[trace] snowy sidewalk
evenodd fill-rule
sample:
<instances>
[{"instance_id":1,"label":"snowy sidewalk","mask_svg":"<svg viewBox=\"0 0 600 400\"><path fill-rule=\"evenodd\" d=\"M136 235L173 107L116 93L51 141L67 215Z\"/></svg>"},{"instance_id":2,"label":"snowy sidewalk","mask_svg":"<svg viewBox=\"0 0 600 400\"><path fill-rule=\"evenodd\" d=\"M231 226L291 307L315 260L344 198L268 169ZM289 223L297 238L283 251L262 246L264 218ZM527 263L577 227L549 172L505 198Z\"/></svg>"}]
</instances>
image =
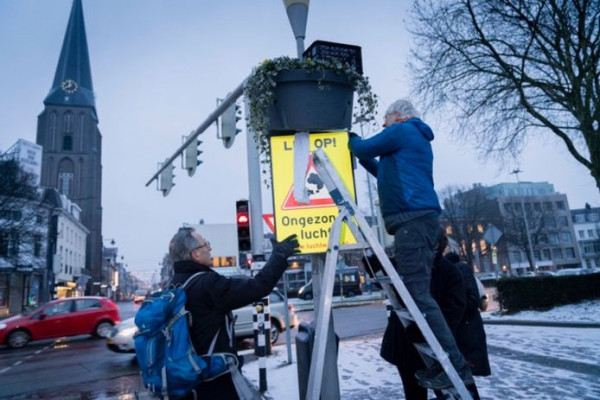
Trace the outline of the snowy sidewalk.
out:
<instances>
[{"instance_id":1,"label":"snowy sidewalk","mask_svg":"<svg viewBox=\"0 0 600 400\"><path fill-rule=\"evenodd\" d=\"M492 375L488 377L475 377L482 399L510 399L563 400L600 399L600 329L486 325ZM379 357L381 335L372 335L365 338L342 341L338 358L341 398L345 400L384 399L404 399L401 381L395 368ZM268 390L264 395L275 400L298 399L298 392L295 347L292 352L294 362L287 366L287 351L285 346L278 346L267 362L267 376ZM525 312L510 316L511 319L600 322L600 300L557 308L546 312ZM244 365L244 375L258 388L258 362L254 361Z\"/></svg>"}]
</instances>

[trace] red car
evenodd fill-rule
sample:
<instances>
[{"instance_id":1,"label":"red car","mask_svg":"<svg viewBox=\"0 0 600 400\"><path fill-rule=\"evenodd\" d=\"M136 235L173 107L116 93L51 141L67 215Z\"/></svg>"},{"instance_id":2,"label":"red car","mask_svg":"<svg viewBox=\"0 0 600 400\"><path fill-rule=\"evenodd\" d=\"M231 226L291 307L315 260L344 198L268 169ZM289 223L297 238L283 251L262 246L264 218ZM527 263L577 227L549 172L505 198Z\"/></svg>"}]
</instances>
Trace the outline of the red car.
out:
<instances>
[{"instance_id":1,"label":"red car","mask_svg":"<svg viewBox=\"0 0 600 400\"><path fill-rule=\"evenodd\" d=\"M120 322L120 317L117 305L109 299L102 297L84 297L74 297L55 300L23 313L0 321L0 344L5 344L12 348L22 348L30 341L85 334L90 334L100 337L107 337L114 325Z\"/></svg>"}]
</instances>

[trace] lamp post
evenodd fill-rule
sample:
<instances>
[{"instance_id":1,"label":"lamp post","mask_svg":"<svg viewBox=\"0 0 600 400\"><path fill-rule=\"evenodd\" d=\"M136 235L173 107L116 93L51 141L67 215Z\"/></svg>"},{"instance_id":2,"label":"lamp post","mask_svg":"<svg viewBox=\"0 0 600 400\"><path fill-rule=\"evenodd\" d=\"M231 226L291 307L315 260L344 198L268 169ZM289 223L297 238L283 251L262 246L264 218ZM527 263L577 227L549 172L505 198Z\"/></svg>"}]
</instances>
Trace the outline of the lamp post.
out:
<instances>
[{"instance_id":1,"label":"lamp post","mask_svg":"<svg viewBox=\"0 0 600 400\"><path fill-rule=\"evenodd\" d=\"M524 221L529 250L531 262L535 265L536 262L530 235L528 220L525 211L524 195L519 189L522 211ZM520 184L519 177L519 173L524 172L517 168L510 173L516 175L517 183Z\"/></svg>"},{"instance_id":2,"label":"lamp post","mask_svg":"<svg viewBox=\"0 0 600 400\"><path fill-rule=\"evenodd\" d=\"M309 5L309 0L283 0L290 23L296 42L298 58L301 58L304 51L304 42L306 31L307 18Z\"/></svg>"}]
</instances>

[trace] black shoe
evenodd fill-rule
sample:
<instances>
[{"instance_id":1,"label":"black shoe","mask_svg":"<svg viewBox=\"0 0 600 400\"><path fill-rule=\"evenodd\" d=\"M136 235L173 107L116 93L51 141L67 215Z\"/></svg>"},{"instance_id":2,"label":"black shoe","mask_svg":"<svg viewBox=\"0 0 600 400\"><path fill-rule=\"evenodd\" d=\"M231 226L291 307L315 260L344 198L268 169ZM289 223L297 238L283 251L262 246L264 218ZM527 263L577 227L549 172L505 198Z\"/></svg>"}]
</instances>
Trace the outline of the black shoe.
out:
<instances>
[{"instance_id":1,"label":"black shoe","mask_svg":"<svg viewBox=\"0 0 600 400\"><path fill-rule=\"evenodd\" d=\"M419 382L422 387L435 390L440 390L448 388L453 386L453 383L444 371L443 371L436 376L432 378L427 378L419 379ZM468 366L464 366L458 373L459 376L465 385L469 385L474 383L474 379Z\"/></svg>"},{"instance_id":2,"label":"black shoe","mask_svg":"<svg viewBox=\"0 0 600 400\"><path fill-rule=\"evenodd\" d=\"M425 380L432 379L439 375L439 374L444 372L443 368L442 367L438 362L434 362L433 365L428 368L424 370L420 370L416 371L415 375L418 380L420 381Z\"/></svg>"}]
</instances>

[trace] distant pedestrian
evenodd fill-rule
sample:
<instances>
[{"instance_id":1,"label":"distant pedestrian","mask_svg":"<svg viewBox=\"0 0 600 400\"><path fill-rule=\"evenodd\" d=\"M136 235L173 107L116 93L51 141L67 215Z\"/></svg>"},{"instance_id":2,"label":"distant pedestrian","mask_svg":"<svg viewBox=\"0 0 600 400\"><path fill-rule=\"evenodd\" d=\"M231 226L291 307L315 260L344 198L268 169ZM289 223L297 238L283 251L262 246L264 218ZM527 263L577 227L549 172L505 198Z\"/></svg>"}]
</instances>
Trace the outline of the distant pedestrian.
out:
<instances>
[{"instance_id":1,"label":"distant pedestrian","mask_svg":"<svg viewBox=\"0 0 600 400\"><path fill-rule=\"evenodd\" d=\"M271 257L260 271L254 278L244 277L228 278L212 270L211 249L210 242L192 228L185 227L180 229L170 241L169 252L174 264L174 276L171 283L175 285L181 284L196 273L202 271L206 273L195 279L186 289L187 300L186 308L191 314L190 336L197 354L207 354L212 346L215 353L222 352L238 355L234 345L234 321L232 310L247 305L268 295L275 286L288 265L287 258L298 252L298 242L295 234L274 245ZM230 374L225 374L211 381L202 383L184 399L206 399L237 400L239 397ZM244 359L238 356L240 369ZM215 337L217 342L212 343Z\"/></svg>"},{"instance_id":2,"label":"distant pedestrian","mask_svg":"<svg viewBox=\"0 0 600 400\"><path fill-rule=\"evenodd\" d=\"M433 262L433 252L439 228L439 216L441 209L434 187L433 178L433 154L431 145L434 135L430 127L421 120L418 113L408 100L398 100L391 104L385 114L384 129L373 137L364 140L351 132L349 142L350 149L367 171L377 178L380 206L387 233L394 235L394 256L399 274L416 304L425 317L431 329L442 347L448 354L450 360L462 380L467 384L474 382L471 373L439 308L430 293L431 270ZM443 370L435 368L420 375L422 385L432 389L443 389L453 385Z\"/></svg>"}]
</instances>

